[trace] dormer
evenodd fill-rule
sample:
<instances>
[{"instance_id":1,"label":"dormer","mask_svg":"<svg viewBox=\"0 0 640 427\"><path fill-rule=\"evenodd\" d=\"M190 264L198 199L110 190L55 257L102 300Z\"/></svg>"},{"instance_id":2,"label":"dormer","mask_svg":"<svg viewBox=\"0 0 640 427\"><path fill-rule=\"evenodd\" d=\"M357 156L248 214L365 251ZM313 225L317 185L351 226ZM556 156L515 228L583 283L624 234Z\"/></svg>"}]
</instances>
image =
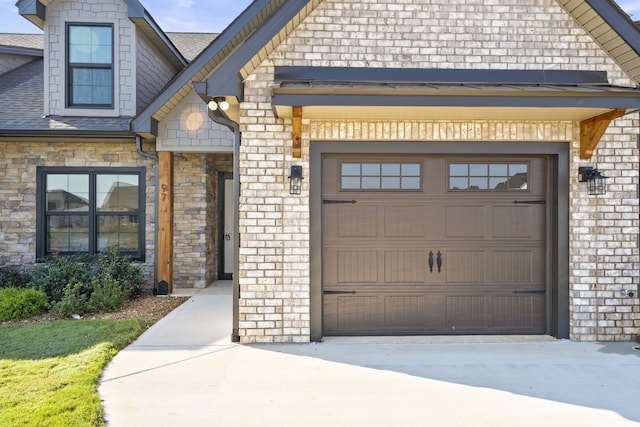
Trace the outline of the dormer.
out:
<instances>
[{"instance_id":1,"label":"dormer","mask_svg":"<svg viewBox=\"0 0 640 427\"><path fill-rule=\"evenodd\" d=\"M68 0L19 0L16 4L21 15L36 25L44 31L44 99L43 112L45 116L102 117L131 117L141 110L166 83L185 67L187 62L144 8L137 0L99 0L92 2Z\"/></svg>"}]
</instances>

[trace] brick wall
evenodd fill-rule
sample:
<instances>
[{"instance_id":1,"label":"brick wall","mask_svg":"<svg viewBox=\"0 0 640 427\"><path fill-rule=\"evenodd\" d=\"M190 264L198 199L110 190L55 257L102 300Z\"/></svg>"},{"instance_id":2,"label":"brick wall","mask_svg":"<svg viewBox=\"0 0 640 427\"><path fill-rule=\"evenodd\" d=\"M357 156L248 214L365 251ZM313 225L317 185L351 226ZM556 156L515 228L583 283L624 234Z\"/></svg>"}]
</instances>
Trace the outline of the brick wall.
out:
<instances>
[{"instance_id":1,"label":"brick wall","mask_svg":"<svg viewBox=\"0 0 640 427\"><path fill-rule=\"evenodd\" d=\"M302 196L289 196L287 173L291 164L301 164L308 171L308 147L313 140L388 141L394 140L421 141L565 141L571 144L570 248L571 338L578 340L631 339L640 327L638 300L617 298L620 287L638 283L638 248L634 245L638 232L638 150L634 141L638 123L625 117L614 122L601 143L592 162L578 161L579 129L576 123L552 122L524 123L493 121L471 122L361 122L342 120L319 122L303 120L303 159L291 158L291 120L276 119L269 103L274 66L319 66L356 67L607 70L612 84L633 83L583 30L552 0L527 0L492 2L434 0L402 3L378 1L326 0L311 13L273 53L245 79L245 101L241 106L241 129L243 137L239 161L242 176L239 219L241 239L240 256L240 333L242 342L309 341L309 262L308 181L304 181ZM583 185L577 183L577 165L595 163L610 178L611 190L605 198L586 197Z\"/></svg>"},{"instance_id":2,"label":"brick wall","mask_svg":"<svg viewBox=\"0 0 640 427\"><path fill-rule=\"evenodd\" d=\"M617 120L604 136L590 161L579 161L579 145L576 141L572 144L570 220L570 322L572 339L588 341L633 340L640 331L640 305L637 297L630 298L621 294L622 289L633 289L637 296L640 280L640 258L638 246L640 229L638 191L640 165L638 159L640 154L636 142L640 122L636 113ZM577 182L578 168L582 165L596 166L607 177L608 193L602 196L587 196L585 184Z\"/></svg>"},{"instance_id":3,"label":"brick wall","mask_svg":"<svg viewBox=\"0 0 640 427\"><path fill-rule=\"evenodd\" d=\"M233 163L231 155L217 154L175 153L174 158L174 288L205 287L217 279L217 248L218 224L217 219L218 193L218 172L231 172Z\"/></svg>"},{"instance_id":4,"label":"brick wall","mask_svg":"<svg viewBox=\"0 0 640 427\"><path fill-rule=\"evenodd\" d=\"M146 218L145 243L146 255L145 266L147 283L152 286L153 278L155 210L154 206L155 194L154 162L143 158L137 153L134 141L127 143L60 143L18 142L0 142L0 149L7 167L0 169L0 261L12 265L26 266L35 262L36 250L36 166L59 167L146 167L146 203L145 210ZM152 147L144 146L145 151L150 151Z\"/></svg>"}]
</instances>

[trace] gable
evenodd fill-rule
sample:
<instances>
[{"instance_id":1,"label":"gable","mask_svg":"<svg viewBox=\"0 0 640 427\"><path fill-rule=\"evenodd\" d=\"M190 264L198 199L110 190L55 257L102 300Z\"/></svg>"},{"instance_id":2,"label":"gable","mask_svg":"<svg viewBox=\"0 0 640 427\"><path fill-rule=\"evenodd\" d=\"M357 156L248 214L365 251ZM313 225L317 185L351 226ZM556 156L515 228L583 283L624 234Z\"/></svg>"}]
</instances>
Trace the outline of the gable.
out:
<instances>
[{"instance_id":1,"label":"gable","mask_svg":"<svg viewBox=\"0 0 640 427\"><path fill-rule=\"evenodd\" d=\"M391 7L382 1L362 2L355 0L324 0L272 54L274 65L386 68L534 70L592 70L607 71L612 84L634 84L631 80L555 0L521 0L512 4L468 0L452 3L446 0L416 0Z\"/></svg>"},{"instance_id":2,"label":"gable","mask_svg":"<svg viewBox=\"0 0 640 427\"><path fill-rule=\"evenodd\" d=\"M424 66L446 68L597 70L607 71L610 83L617 85L634 85L633 81L617 63L624 59L614 55L615 61L594 41L597 35L588 32L580 26L580 21L554 0L515 2L500 5L474 1L452 3L444 0L422 1L390 5L386 3L326 0L291 0L285 1L254 1L221 35L216 41L133 121L132 130L153 138L154 121L163 118L172 107L191 91L190 82L201 82L206 75L206 85L199 86L204 99L221 95L221 83L247 78L267 57L276 65L367 67L405 67L408 62L413 67ZM613 11L620 16L610 25L617 37L634 47L639 41L629 42L619 34L638 35L638 30L624 13L611 1L601 1L599 8L604 13ZM271 17L286 15L290 18L284 23ZM239 45L235 42L239 35L246 43ZM232 95L242 101L242 92ZM379 50L371 56L373 46ZM333 40L327 47L325 40Z\"/></svg>"}]
</instances>

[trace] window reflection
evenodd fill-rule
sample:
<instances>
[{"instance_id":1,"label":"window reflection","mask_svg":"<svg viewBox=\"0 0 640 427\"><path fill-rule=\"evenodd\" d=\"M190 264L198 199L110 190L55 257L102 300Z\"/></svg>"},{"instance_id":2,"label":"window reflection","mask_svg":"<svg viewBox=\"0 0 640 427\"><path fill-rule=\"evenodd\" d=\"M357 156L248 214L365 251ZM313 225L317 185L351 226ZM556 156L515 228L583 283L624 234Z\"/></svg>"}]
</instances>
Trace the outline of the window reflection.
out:
<instances>
[{"instance_id":1,"label":"window reflection","mask_svg":"<svg viewBox=\"0 0 640 427\"><path fill-rule=\"evenodd\" d=\"M503 191L526 190L528 187L528 164L524 163L451 163L449 166L449 190L460 191L483 191L494 190Z\"/></svg>"},{"instance_id":2,"label":"window reflection","mask_svg":"<svg viewBox=\"0 0 640 427\"><path fill-rule=\"evenodd\" d=\"M341 163L341 189L346 190L420 190L422 181L421 176L421 163Z\"/></svg>"},{"instance_id":3,"label":"window reflection","mask_svg":"<svg viewBox=\"0 0 640 427\"><path fill-rule=\"evenodd\" d=\"M62 174L52 174L47 176L46 206L48 211L55 211L59 212L88 211L89 203L89 180L88 175Z\"/></svg>"},{"instance_id":4,"label":"window reflection","mask_svg":"<svg viewBox=\"0 0 640 427\"><path fill-rule=\"evenodd\" d=\"M96 201L97 209L101 211L134 211L138 209L138 175L98 175L96 178Z\"/></svg>"}]
</instances>

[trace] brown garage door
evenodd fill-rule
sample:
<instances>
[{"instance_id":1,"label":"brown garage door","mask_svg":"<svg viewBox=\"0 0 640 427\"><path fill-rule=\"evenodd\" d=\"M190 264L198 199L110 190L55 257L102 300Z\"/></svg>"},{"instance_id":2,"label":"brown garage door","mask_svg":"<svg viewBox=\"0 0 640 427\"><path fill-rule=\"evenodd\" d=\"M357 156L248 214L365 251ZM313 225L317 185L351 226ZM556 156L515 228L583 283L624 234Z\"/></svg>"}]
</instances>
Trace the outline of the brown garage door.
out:
<instances>
[{"instance_id":1,"label":"brown garage door","mask_svg":"<svg viewBox=\"0 0 640 427\"><path fill-rule=\"evenodd\" d=\"M546 334L546 159L542 157L510 157L384 156L328 155L323 158L323 335L427 334Z\"/></svg>"}]
</instances>

